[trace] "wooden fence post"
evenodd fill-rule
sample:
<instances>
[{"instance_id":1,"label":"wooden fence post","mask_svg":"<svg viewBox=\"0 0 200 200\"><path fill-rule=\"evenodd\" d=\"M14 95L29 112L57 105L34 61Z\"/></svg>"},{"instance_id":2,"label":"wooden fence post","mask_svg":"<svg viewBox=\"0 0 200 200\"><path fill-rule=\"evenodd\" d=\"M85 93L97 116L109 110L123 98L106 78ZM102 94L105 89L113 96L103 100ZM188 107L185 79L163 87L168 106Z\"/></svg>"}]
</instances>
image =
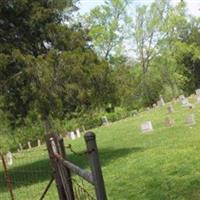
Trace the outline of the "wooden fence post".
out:
<instances>
[{"instance_id":1,"label":"wooden fence post","mask_svg":"<svg viewBox=\"0 0 200 200\"><path fill-rule=\"evenodd\" d=\"M98 151L96 141L96 137L94 133L92 132L87 132L84 137L85 139L86 144L89 157L89 158L91 169L95 184L95 188L97 199L98 200L107 200L106 192L104 182L101 168Z\"/></svg>"}]
</instances>

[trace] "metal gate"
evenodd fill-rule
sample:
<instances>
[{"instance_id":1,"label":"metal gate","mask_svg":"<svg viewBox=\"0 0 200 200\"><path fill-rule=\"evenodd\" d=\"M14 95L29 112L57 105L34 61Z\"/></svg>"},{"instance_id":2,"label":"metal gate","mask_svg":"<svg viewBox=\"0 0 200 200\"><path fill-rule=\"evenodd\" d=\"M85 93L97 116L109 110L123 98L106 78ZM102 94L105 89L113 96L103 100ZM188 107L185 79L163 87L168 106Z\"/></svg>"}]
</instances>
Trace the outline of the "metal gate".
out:
<instances>
[{"instance_id":1,"label":"metal gate","mask_svg":"<svg viewBox=\"0 0 200 200\"><path fill-rule=\"evenodd\" d=\"M60 200L107 200L106 192L100 164L95 134L92 132L87 132L84 137L85 139L87 150L86 152L88 156L91 172L82 169L78 166L68 160L66 153L63 139L58 134L54 134L48 135L46 139L47 147L51 164L53 171L53 176L55 180ZM90 191L83 183L83 180L87 182L87 183L94 188ZM77 180L76 177L77 176L82 179Z\"/></svg>"}]
</instances>

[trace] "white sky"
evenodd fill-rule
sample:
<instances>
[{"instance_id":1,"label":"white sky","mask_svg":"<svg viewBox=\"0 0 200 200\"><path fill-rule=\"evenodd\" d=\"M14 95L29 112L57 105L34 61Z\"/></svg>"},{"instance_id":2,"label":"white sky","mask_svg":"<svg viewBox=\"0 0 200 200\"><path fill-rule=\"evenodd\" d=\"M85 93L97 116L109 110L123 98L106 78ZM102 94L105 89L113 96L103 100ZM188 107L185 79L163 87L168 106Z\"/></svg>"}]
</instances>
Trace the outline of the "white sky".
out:
<instances>
[{"instance_id":1,"label":"white sky","mask_svg":"<svg viewBox=\"0 0 200 200\"><path fill-rule=\"evenodd\" d=\"M104 0L80 0L79 6L80 10L79 10L81 14L88 12L93 8L98 5L100 5L104 3ZM188 13L192 15L199 16L200 18L200 0L183 0L186 2L188 10ZM154 0L133 0L133 7L134 5L135 4L149 4ZM175 4L181 1L179 0L171 0L172 3Z\"/></svg>"}]
</instances>

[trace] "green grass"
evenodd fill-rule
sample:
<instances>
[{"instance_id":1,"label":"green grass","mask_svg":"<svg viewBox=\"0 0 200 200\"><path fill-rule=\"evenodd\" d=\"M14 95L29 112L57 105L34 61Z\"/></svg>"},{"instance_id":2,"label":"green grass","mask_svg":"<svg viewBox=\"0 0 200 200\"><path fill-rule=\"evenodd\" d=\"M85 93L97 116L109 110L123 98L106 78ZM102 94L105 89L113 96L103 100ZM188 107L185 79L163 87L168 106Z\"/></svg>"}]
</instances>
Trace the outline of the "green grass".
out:
<instances>
[{"instance_id":1,"label":"green grass","mask_svg":"<svg viewBox=\"0 0 200 200\"><path fill-rule=\"evenodd\" d=\"M164 127L164 120L167 115L167 106L141 113L137 116L113 123L108 126L98 128L93 130L96 134L107 192L109 200L200 200L200 105L196 104L194 109L190 110L181 106L179 103L174 104L175 112L169 115L175 120L174 126L170 128ZM14 177L16 177L16 181L22 177L16 172L22 170L29 171L33 174L28 179L28 175L22 178L21 184L16 182L15 188L15 193L18 200L28 200L27 196L22 196L28 193L33 199L38 199L38 195L41 194L42 190L48 182L50 175L47 154L44 150L44 146L38 149L36 148L29 152L22 154L16 154L16 156L22 156L21 161L18 166L14 165L10 170ZM154 130L151 134L141 134L140 129L140 123L147 120L151 120L153 124ZM86 159L82 156L76 156L67 151L70 160L84 168L89 167ZM73 141L65 140L66 144L70 143L76 151L81 152L85 150L85 146L83 138ZM186 126L185 121L186 117L190 112L195 114L197 124L192 127ZM0 179L0 199L6 200L5 186L2 185ZM49 196L45 199L57 199L54 195L55 191L55 185L50 191ZM34 169L38 174L34 179ZM0 177L3 177L1 170ZM41 168L41 173L37 172Z\"/></svg>"}]
</instances>

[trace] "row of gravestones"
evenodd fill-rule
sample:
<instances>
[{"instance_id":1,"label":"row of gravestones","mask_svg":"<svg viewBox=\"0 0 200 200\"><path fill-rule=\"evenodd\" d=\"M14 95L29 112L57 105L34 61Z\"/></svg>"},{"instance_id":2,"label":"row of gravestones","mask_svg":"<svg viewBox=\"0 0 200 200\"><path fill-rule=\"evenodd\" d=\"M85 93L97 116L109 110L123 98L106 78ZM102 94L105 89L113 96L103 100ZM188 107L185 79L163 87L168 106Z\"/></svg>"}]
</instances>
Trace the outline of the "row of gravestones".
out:
<instances>
[{"instance_id":1,"label":"row of gravestones","mask_svg":"<svg viewBox=\"0 0 200 200\"><path fill-rule=\"evenodd\" d=\"M147 133L150 132L154 130L153 127L152 122L150 121L145 121L147 122L143 122L140 127L141 128L141 132L143 133ZM189 114L186 118L186 123L188 126L192 126L196 124L195 115L193 114ZM169 117L166 117L164 123L165 126L167 127L171 127L175 124L174 120Z\"/></svg>"},{"instance_id":2,"label":"row of gravestones","mask_svg":"<svg viewBox=\"0 0 200 200\"><path fill-rule=\"evenodd\" d=\"M147 133L153 131L153 126L151 121L145 121L147 122L143 122L140 127L142 133ZM182 95L178 98L180 99L180 103L184 106L189 108L190 109L194 108L192 107L194 106L190 103L189 102L187 98ZM192 114L189 114L186 118L186 124L190 126L192 126L196 124L195 116L192 112ZM172 127L174 124L175 123L173 119L171 119L168 115L165 119L164 124L167 127ZM169 105L167 108L169 114L174 112L174 109L172 105Z\"/></svg>"},{"instance_id":3,"label":"row of gravestones","mask_svg":"<svg viewBox=\"0 0 200 200\"><path fill-rule=\"evenodd\" d=\"M178 99L181 103L182 105L191 109L193 108L193 106L184 95L180 95ZM81 134L78 128L74 131L70 131L72 132L67 133L67 138L74 140L82 135ZM144 129L144 133L145 131L148 126L151 131L153 128L152 124L150 121L146 121L148 122L144 122L141 126L141 129ZM156 102L158 103L157 104L153 104L153 107L160 107L165 106L165 102L162 96L160 96L160 100ZM164 124L167 126L172 126L174 123L175 122L168 117L166 117ZM109 122L106 116L102 116L101 119L101 123L104 127L105 126L109 124ZM194 115L192 114L188 116L186 122L187 120L188 124L194 124ZM200 89L198 89L196 90L197 102L200 103ZM170 105L166 108L168 109L168 113L170 113L174 112L174 109L172 105ZM130 112L130 116L134 116L138 114L138 111L136 110L134 110ZM145 109L147 110L147 111L151 109L149 108Z\"/></svg>"},{"instance_id":4,"label":"row of gravestones","mask_svg":"<svg viewBox=\"0 0 200 200\"><path fill-rule=\"evenodd\" d=\"M178 101L180 101L182 105L188 107L192 107L192 105L184 95L180 95L178 98ZM160 100L158 100L156 104L153 104L154 109L156 107L161 107L165 105L165 102L162 96L160 96ZM200 103L200 89L197 89L196 92L196 97L197 103ZM176 101L177 101L177 99L173 99Z\"/></svg>"},{"instance_id":5,"label":"row of gravestones","mask_svg":"<svg viewBox=\"0 0 200 200\"><path fill-rule=\"evenodd\" d=\"M27 149L27 148L24 148L22 144L20 143L19 142L19 147L17 151L19 152L24 150L25 149ZM28 142L27 143L28 150L29 149L32 149L33 146L30 141ZM41 147L41 141L39 138L37 141L37 145L35 145L39 147L40 145ZM34 147L35 147L36 146L34 146Z\"/></svg>"}]
</instances>

